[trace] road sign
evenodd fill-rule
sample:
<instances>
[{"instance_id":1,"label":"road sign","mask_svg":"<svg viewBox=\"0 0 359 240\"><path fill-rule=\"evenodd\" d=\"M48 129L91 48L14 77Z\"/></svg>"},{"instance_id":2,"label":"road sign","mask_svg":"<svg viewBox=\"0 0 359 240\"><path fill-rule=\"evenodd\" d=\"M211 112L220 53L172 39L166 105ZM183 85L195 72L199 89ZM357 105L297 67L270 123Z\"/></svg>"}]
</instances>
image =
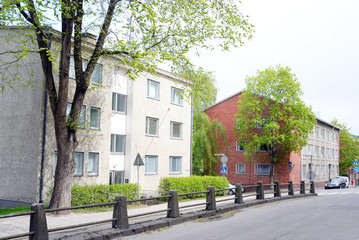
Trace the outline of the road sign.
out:
<instances>
[{"instance_id":1,"label":"road sign","mask_svg":"<svg viewBox=\"0 0 359 240\"><path fill-rule=\"evenodd\" d=\"M359 166L359 161L357 160L353 160L353 166Z\"/></svg>"},{"instance_id":2,"label":"road sign","mask_svg":"<svg viewBox=\"0 0 359 240\"><path fill-rule=\"evenodd\" d=\"M143 166L144 164L142 159L139 154L140 153L138 153L135 160L134 165L135 166Z\"/></svg>"},{"instance_id":3,"label":"road sign","mask_svg":"<svg viewBox=\"0 0 359 240\"><path fill-rule=\"evenodd\" d=\"M356 167L353 167L353 171L354 173L358 173L359 171L359 167L358 166L354 166Z\"/></svg>"},{"instance_id":4,"label":"road sign","mask_svg":"<svg viewBox=\"0 0 359 240\"><path fill-rule=\"evenodd\" d=\"M220 173L223 174L227 174L228 172L228 171L227 167L221 167L220 169Z\"/></svg>"}]
</instances>

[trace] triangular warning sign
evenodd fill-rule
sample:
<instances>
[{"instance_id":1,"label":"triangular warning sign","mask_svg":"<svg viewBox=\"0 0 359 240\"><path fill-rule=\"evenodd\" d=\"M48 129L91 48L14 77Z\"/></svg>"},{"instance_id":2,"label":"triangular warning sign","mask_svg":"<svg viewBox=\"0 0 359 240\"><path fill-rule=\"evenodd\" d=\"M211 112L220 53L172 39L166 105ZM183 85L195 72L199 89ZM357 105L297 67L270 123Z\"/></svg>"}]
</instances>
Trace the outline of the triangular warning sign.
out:
<instances>
[{"instance_id":1,"label":"triangular warning sign","mask_svg":"<svg viewBox=\"0 0 359 240\"><path fill-rule=\"evenodd\" d=\"M140 158L140 154L138 153L135 160L134 165L135 166L143 166L144 164L144 163L141 157Z\"/></svg>"}]
</instances>

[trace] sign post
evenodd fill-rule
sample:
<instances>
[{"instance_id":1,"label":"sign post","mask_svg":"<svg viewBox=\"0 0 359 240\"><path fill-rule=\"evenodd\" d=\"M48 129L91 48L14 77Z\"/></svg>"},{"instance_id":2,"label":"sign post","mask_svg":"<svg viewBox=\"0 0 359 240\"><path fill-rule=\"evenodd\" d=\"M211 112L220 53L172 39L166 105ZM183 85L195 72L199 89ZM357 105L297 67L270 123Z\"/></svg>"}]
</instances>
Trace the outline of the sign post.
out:
<instances>
[{"instance_id":1,"label":"sign post","mask_svg":"<svg viewBox=\"0 0 359 240\"><path fill-rule=\"evenodd\" d=\"M228 174L228 168L226 167L226 163L228 160L227 156L224 155L226 154L213 154L216 156L221 156L222 167L220 169L220 173L223 174Z\"/></svg>"},{"instance_id":2,"label":"sign post","mask_svg":"<svg viewBox=\"0 0 359 240\"><path fill-rule=\"evenodd\" d=\"M135 160L134 165L135 166L137 166L137 171L138 179L137 183L138 181L138 199L140 199L140 181L139 177L140 179L139 172L139 167L144 165L144 163L141 157L140 158L140 154L138 153ZM140 205L140 201L139 200L138 205Z\"/></svg>"}]
</instances>

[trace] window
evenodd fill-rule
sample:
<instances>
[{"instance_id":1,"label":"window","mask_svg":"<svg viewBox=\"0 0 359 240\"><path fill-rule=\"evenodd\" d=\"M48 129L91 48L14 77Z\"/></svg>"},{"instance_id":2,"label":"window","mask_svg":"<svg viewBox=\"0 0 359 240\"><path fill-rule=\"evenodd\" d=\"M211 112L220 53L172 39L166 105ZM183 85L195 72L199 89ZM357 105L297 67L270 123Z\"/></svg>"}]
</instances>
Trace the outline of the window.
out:
<instances>
[{"instance_id":1,"label":"window","mask_svg":"<svg viewBox=\"0 0 359 240\"><path fill-rule=\"evenodd\" d=\"M182 139L182 123L175 122L171 122L170 125L171 129L170 130L171 139L172 138Z\"/></svg>"},{"instance_id":2,"label":"window","mask_svg":"<svg viewBox=\"0 0 359 240\"><path fill-rule=\"evenodd\" d=\"M339 151L337 150L335 150L335 158L338 159L339 159Z\"/></svg>"},{"instance_id":3,"label":"window","mask_svg":"<svg viewBox=\"0 0 359 240\"><path fill-rule=\"evenodd\" d=\"M325 137L325 129L321 129L321 137L324 141Z\"/></svg>"},{"instance_id":4,"label":"window","mask_svg":"<svg viewBox=\"0 0 359 240\"><path fill-rule=\"evenodd\" d=\"M81 109L79 122L78 127L81 128L85 128L86 112L86 107L84 104ZM67 103L66 114L66 121L68 121L68 120L70 113L72 105L72 103Z\"/></svg>"},{"instance_id":5,"label":"window","mask_svg":"<svg viewBox=\"0 0 359 240\"><path fill-rule=\"evenodd\" d=\"M83 174L83 165L84 153L82 152L75 152L74 161L75 159L75 167L74 176L82 176ZM54 157L53 174L54 176L56 171L57 157L57 152L55 151Z\"/></svg>"},{"instance_id":6,"label":"window","mask_svg":"<svg viewBox=\"0 0 359 240\"><path fill-rule=\"evenodd\" d=\"M97 84L101 84L102 80L102 65L98 64L97 63L92 74L91 81L93 83ZM75 73L75 65L73 56L71 56L70 59L70 66L69 77L74 79L76 78ZM88 61L83 59L82 65L83 69L84 70L85 70L88 64Z\"/></svg>"},{"instance_id":7,"label":"window","mask_svg":"<svg viewBox=\"0 0 359 240\"><path fill-rule=\"evenodd\" d=\"M127 96L125 95L120 94L116 93L112 93L112 111L123 113L126 113L126 104Z\"/></svg>"},{"instance_id":8,"label":"window","mask_svg":"<svg viewBox=\"0 0 359 240\"><path fill-rule=\"evenodd\" d=\"M90 176L98 176L99 162L99 154L97 153L89 153L88 158L88 165L87 174Z\"/></svg>"},{"instance_id":9,"label":"window","mask_svg":"<svg viewBox=\"0 0 359 240\"><path fill-rule=\"evenodd\" d=\"M236 166L236 173L237 175L241 175L245 174L245 164L237 163Z\"/></svg>"},{"instance_id":10,"label":"window","mask_svg":"<svg viewBox=\"0 0 359 240\"><path fill-rule=\"evenodd\" d=\"M321 165L321 176L325 176L325 165Z\"/></svg>"},{"instance_id":11,"label":"window","mask_svg":"<svg viewBox=\"0 0 359 240\"><path fill-rule=\"evenodd\" d=\"M153 136L157 136L159 135L158 131L159 125L159 119L156 118L146 117L146 135Z\"/></svg>"},{"instance_id":12,"label":"window","mask_svg":"<svg viewBox=\"0 0 359 240\"><path fill-rule=\"evenodd\" d=\"M338 134L335 134L335 143L338 143Z\"/></svg>"},{"instance_id":13,"label":"window","mask_svg":"<svg viewBox=\"0 0 359 240\"><path fill-rule=\"evenodd\" d=\"M147 97L155 99L159 99L160 89L160 83L158 82L153 81L148 79L147 82Z\"/></svg>"},{"instance_id":14,"label":"window","mask_svg":"<svg viewBox=\"0 0 359 240\"><path fill-rule=\"evenodd\" d=\"M328 147L327 150L327 157L330 158L331 157L330 153L330 149Z\"/></svg>"},{"instance_id":15,"label":"window","mask_svg":"<svg viewBox=\"0 0 359 240\"><path fill-rule=\"evenodd\" d=\"M313 145L308 145L308 155L313 155Z\"/></svg>"},{"instance_id":16,"label":"window","mask_svg":"<svg viewBox=\"0 0 359 240\"><path fill-rule=\"evenodd\" d=\"M172 173L181 173L182 171L182 157L175 157L171 156L170 158L169 167L169 172Z\"/></svg>"},{"instance_id":17,"label":"window","mask_svg":"<svg viewBox=\"0 0 359 240\"><path fill-rule=\"evenodd\" d=\"M320 155L320 150L319 146L315 146L316 156L319 157Z\"/></svg>"},{"instance_id":18,"label":"window","mask_svg":"<svg viewBox=\"0 0 359 240\"><path fill-rule=\"evenodd\" d=\"M182 95L183 97L183 92L182 90L177 88L171 87L171 103L177 104L179 105L183 105L183 100Z\"/></svg>"},{"instance_id":19,"label":"window","mask_svg":"<svg viewBox=\"0 0 359 240\"><path fill-rule=\"evenodd\" d=\"M324 159L325 155L325 147L321 147L321 157L323 157Z\"/></svg>"},{"instance_id":20,"label":"window","mask_svg":"<svg viewBox=\"0 0 359 240\"><path fill-rule=\"evenodd\" d=\"M319 137L319 128L317 125L315 128L315 134L318 139Z\"/></svg>"},{"instance_id":21,"label":"window","mask_svg":"<svg viewBox=\"0 0 359 240\"><path fill-rule=\"evenodd\" d=\"M236 120L236 129L240 129L240 118L239 118L237 119Z\"/></svg>"},{"instance_id":22,"label":"window","mask_svg":"<svg viewBox=\"0 0 359 240\"><path fill-rule=\"evenodd\" d=\"M124 178L124 171L110 171L109 179L109 183L110 185L115 184L123 184L125 183Z\"/></svg>"},{"instance_id":23,"label":"window","mask_svg":"<svg viewBox=\"0 0 359 240\"><path fill-rule=\"evenodd\" d=\"M83 167L84 153L80 152L75 152L75 167L74 176L82 176L83 174Z\"/></svg>"},{"instance_id":24,"label":"window","mask_svg":"<svg viewBox=\"0 0 359 240\"><path fill-rule=\"evenodd\" d=\"M320 176L320 166L319 165L315 165L315 172L317 176Z\"/></svg>"},{"instance_id":25,"label":"window","mask_svg":"<svg viewBox=\"0 0 359 240\"><path fill-rule=\"evenodd\" d=\"M331 149L331 157L334 158L334 149Z\"/></svg>"},{"instance_id":26,"label":"window","mask_svg":"<svg viewBox=\"0 0 359 240\"><path fill-rule=\"evenodd\" d=\"M113 153L119 153L124 154L125 152L125 135L123 135L111 134L111 143L110 152Z\"/></svg>"},{"instance_id":27,"label":"window","mask_svg":"<svg viewBox=\"0 0 359 240\"><path fill-rule=\"evenodd\" d=\"M302 149L302 155L306 155L306 146L303 146Z\"/></svg>"},{"instance_id":28,"label":"window","mask_svg":"<svg viewBox=\"0 0 359 240\"><path fill-rule=\"evenodd\" d=\"M255 126L256 129L260 129L264 128L268 120L267 118L261 118L261 119L256 121Z\"/></svg>"},{"instance_id":29,"label":"window","mask_svg":"<svg viewBox=\"0 0 359 240\"><path fill-rule=\"evenodd\" d=\"M239 141L236 141L236 150L237 152L241 152L245 151L245 146L246 142L242 140L241 141L237 140Z\"/></svg>"},{"instance_id":30,"label":"window","mask_svg":"<svg viewBox=\"0 0 359 240\"><path fill-rule=\"evenodd\" d=\"M100 129L100 113L101 113L99 108L91 107L90 112L90 128L95 129Z\"/></svg>"},{"instance_id":31,"label":"window","mask_svg":"<svg viewBox=\"0 0 359 240\"><path fill-rule=\"evenodd\" d=\"M330 137L330 133L327 129L326 134L327 132L327 141L329 142Z\"/></svg>"},{"instance_id":32,"label":"window","mask_svg":"<svg viewBox=\"0 0 359 240\"><path fill-rule=\"evenodd\" d=\"M302 165L302 173L303 175L301 176L305 177L307 174L307 166L306 165Z\"/></svg>"},{"instance_id":33,"label":"window","mask_svg":"<svg viewBox=\"0 0 359 240\"><path fill-rule=\"evenodd\" d=\"M158 162L158 157L156 156L146 156L145 159L145 173L148 174L157 174Z\"/></svg>"},{"instance_id":34,"label":"window","mask_svg":"<svg viewBox=\"0 0 359 240\"><path fill-rule=\"evenodd\" d=\"M255 175L264 175L269 176L270 174L271 165L269 164L255 164Z\"/></svg>"},{"instance_id":35,"label":"window","mask_svg":"<svg viewBox=\"0 0 359 240\"><path fill-rule=\"evenodd\" d=\"M265 144L261 144L258 149L259 152L267 152L268 150L268 146Z\"/></svg>"}]
</instances>

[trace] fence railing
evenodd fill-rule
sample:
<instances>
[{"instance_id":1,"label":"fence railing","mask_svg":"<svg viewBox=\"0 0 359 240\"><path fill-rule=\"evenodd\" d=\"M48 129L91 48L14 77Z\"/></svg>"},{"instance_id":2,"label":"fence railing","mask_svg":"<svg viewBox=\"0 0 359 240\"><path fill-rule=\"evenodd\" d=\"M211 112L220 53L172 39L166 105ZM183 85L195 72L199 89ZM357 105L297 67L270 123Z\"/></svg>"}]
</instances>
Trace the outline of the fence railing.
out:
<instances>
[{"instance_id":1,"label":"fence railing","mask_svg":"<svg viewBox=\"0 0 359 240\"><path fill-rule=\"evenodd\" d=\"M220 202L233 201L237 204L244 203L244 198L252 197L254 196L258 199L264 199L266 194L273 194L273 197L281 197L282 193L286 192L290 195L294 195L295 192L299 192L299 194L306 194L306 187L308 187L310 193L315 193L314 181L306 185L304 181L297 183L293 183L290 181L287 183L280 183L277 181L273 184L264 184L260 181L255 185L247 185L235 184L235 187L220 189L215 189L211 186L207 187L207 191L178 194L175 190L168 191L168 195L155 197L131 200L127 200L125 196L121 195L115 197L115 201L107 203L87 205L53 209L45 209L43 204L38 203L31 205L31 211L23 213L11 214L0 216L0 219L30 215L30 228L29 232L2 237L0 237L0 240L12 239L29 236L29 240L45 240L49 238L49 233L59 231L88 226L111 222L112 222L112 228L125 229L129 227L129 219L137 217L167 212L167 218L175 218L180 216L180 209L200 206L205 204L205 210L216 210L217 208L216 204ZM109 219L62 227L47 229L46 213L58 212L86 208L104 206L110 206L113 205L113 217ZM151 200L166 199L167 197L167 208L165 209L128 216L127 204L131 203ZM179 207L178 197L197 194L206 194L206 201L202 203L193 204ZM235 191L233 197L224 199L216 200L216 192L227 192L234 189ZM243 194L242 190L247 188L256 188L255 192L248 194ZM288 191L284 190L281 186L288 186ZM269 190L264 190L264 187L273 188Z\"/></svg>"}]
</instances>

